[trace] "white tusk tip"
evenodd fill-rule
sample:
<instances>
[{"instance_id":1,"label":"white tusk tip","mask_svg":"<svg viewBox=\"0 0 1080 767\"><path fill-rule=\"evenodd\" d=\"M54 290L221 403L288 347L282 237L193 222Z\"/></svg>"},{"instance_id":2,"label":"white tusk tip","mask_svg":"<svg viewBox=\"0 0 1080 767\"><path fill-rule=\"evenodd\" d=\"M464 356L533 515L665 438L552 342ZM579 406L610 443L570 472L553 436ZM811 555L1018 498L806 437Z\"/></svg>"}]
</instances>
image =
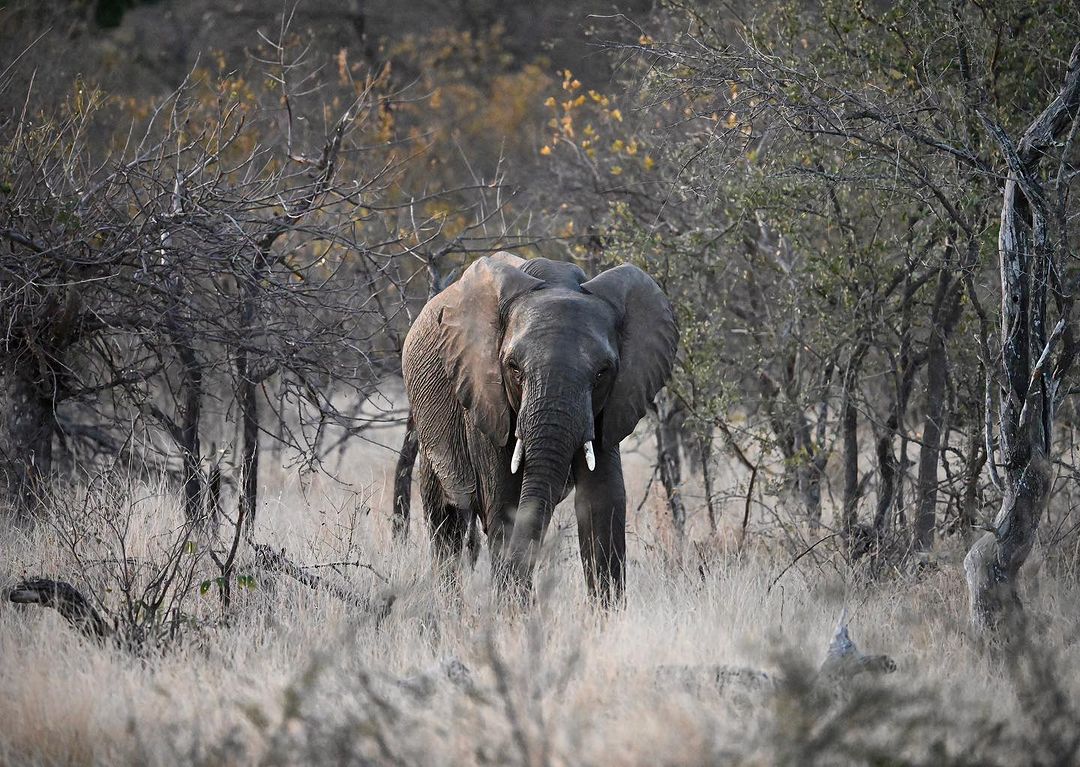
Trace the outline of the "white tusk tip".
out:
<instances>
[{"instance_id":1,"label":"white tusk tip","mask_svg":"<svg viewBox=\"0 0 1080 767\"><path fill-rule=\"evenodd\" d=\"M519 440L515 440L515 444L510 466L511 474L516 474L520 466L523 453L523 443Z\"/></svg>"},{"instance_id":2,"label":"white tusk tip","mask_svg":"<svg viewBox=\"0 0 1080 767\"><path fill-rule=\"evenodd\" d=\"M590 471L595 470L595 456L591 440L584 443L584 450L587 466Z\"/></svg>"}]
</instances>

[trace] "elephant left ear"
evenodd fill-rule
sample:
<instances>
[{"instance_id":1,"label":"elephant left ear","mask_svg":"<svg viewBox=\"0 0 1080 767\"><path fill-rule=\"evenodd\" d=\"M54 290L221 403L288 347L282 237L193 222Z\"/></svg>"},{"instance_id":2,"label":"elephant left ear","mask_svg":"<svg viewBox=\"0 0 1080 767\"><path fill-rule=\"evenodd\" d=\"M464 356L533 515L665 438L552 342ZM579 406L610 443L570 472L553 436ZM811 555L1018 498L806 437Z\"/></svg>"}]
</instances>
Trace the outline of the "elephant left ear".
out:
<instances>
[{"instance_id":1,"label":"elephant left ear","mask_svg":"<svg viewBox=\"0 0 1080 767\"><path fill-rule=\"evenodd\" d=\"M584 291L601 298L614 307L620 318L619 343L619 370L610 395L601 416L602 425L601 444L605 447L616 445L633 431L657 393L671 374L679 339L679 334L671 304L655 281L645 272L633 265L625 264L606 271L581 285Z\"/></svg>"}]
</instances>

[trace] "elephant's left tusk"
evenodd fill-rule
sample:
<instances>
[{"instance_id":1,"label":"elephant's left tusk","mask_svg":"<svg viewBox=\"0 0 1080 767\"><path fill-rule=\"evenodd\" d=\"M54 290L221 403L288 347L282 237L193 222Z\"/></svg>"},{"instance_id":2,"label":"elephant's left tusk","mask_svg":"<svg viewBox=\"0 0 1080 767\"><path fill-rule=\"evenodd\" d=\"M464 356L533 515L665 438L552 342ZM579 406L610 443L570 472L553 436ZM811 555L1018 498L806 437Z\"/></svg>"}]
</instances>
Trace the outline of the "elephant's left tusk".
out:
<instances>
[{"instance_id":1,"label":"elephant's left tusk","mask_svg":"<svg viewBox=\"0 0 1080 767\"><path fill-rule=\"evenodd\" d=\"M584 450L587 467L591 471L595 470L595 465L596 465L594 452L592 442L587 440L584 444Z\"/></svg>"},{"instance_id":2,"label":"elephant's left tusk","mask_svg":"<svg viewBox=\"0 0 1080 767\"><path fill-rule=\"evenodd\" d=\"M520 466L523 454L523 442L518 439L515 439L515 444L510 467L511 474L516 474Z\"/></svg>"}]
</instances>

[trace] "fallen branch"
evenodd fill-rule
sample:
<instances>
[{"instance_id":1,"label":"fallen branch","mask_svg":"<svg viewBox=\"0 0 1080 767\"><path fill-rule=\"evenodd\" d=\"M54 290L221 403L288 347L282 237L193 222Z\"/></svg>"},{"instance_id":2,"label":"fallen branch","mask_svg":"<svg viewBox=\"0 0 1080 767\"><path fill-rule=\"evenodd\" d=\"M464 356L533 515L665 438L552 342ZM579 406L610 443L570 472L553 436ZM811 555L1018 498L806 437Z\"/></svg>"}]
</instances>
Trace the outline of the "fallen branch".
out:
<instances>
[{"instance_id":1,"label":"fallen branch","mask_svg":"<svg viewBox=\"0 0 1080 767\"><path fill-rule=\"evenodd\" d=\"M720 692L734 692L755 693L773 691L785 680L759 670L743 667L720 665L695 666L683 665L664 665L655 668L657 681L676 683L684 687L708 687ZM814 679L815 686L832 685L841 686L860 674L880 675L894 672L897 668L895 662L887 655L864 655L850 638L846 609L841 615L825 658Z\"/></svg>"},{"instance_id":2,"label":"fallen branch","mask_svg":"<svg viewBox=\"0 0 1080 767\"><path fill-rule=\"evenodd\" d=\"M369 598L357 594L310 573L287 557L283 549L279 551L265 544L254 544L254 564L255 568L288 576L311 589L325 591L341 601L375 613L378 622L388 616L396 597L391 593L380 605L373 605Z\"/></svg>"},{"instance_id":3,"label":"fallen branch","mask_svg":"<svg viewBox=\"0 0 1080 767\"><path fill-rule=\"evenodd\" d=\"M85 635L97 640L104 640L111 637L114 633L113 627L109 626L86 597L72 585L66 582L43 578L36 578L19 582L8 594L9 601L18 604L33 604L57 610L64 619L74 628Z\"/></svg>"}]
</instances>

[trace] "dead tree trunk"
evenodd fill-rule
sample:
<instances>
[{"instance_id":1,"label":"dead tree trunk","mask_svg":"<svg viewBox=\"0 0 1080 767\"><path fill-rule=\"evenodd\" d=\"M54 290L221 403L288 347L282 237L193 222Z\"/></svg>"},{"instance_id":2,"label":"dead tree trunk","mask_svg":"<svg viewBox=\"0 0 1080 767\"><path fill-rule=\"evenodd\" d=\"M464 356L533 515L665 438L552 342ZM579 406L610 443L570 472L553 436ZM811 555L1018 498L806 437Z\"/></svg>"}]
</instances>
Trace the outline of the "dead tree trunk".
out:
<instances>
[{"instance_id":1,"label":"dead tree trunk","mask_svg":"<svg viewBox=\"0 0 1080 767\"><path fill-rule=\"evenodd\" d=\"M918 465L917 502L914 523L913 546L916 551L927 552L933 545L938 485L938 468L941 461L943 425L945 410L947 367L946 342L959 321L961 303L962 281L960 277L954 277L950 269L944 268L940 271L937 290L931 316L931 326L926 357L926 405Z\"/></svg>"},{"instance_id":2,"label":"dead tree trunk","mask_svg":"<svg viewBox=\"0 0 1080 767\"><path fill-rule=\"evenodd\" d=\"M1001 362L999 385L999 423L1005 496L991 531L978 538L964 560L973 628L980 631L1018 627L1022 612L1016 577L1032 546L1051 485L1052 432L1056 407L1064 394L1063 384L1077 352L1071 317L1074 286L1061 283L1068 245L1064 211L1057 212L1061 228L1056 238L1050 232L1051 202L1039 173L1040 162L1068 129L1063 155L1068 152L1077 129L1077 114L1080 109L1080 42L1072 51L1064 84L1053 102L1034 120L1016 145L999 125L982 115L985 125L998 144L1008 166L998 240L1001 287ZM1049 334L1048 292L1052 294L1059 318ZM1062 159L1058 171L1058 192L1067 166ZM1057 205L1064 205L1064 194L1058 196Z\"/></svg>"},{"instance_id":3,"label":"dead tree trunk","mask_svg":"<svg viewBox=\"0 0 1080 767\"><path fill-rule=\"evenodd\" d=\"M665 391L657 397L657 422L656 433L657 455L660 476L676 533L681 537L685 531L686 512L681 493L681 461L679 451L677 424L674 422L678 412L673 408L670 395Z\"/></svg>"}]
</instances>

